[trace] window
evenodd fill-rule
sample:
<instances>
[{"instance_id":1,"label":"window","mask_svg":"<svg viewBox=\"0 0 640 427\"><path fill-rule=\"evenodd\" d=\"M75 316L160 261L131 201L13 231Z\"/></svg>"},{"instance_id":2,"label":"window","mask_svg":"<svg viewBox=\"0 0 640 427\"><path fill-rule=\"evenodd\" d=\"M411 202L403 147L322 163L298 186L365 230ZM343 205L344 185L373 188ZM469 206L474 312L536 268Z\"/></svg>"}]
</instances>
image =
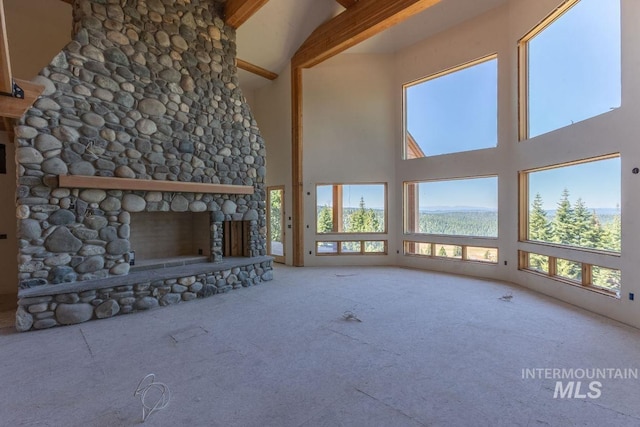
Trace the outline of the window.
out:
<instances>
[{"instance_id":1,"label":"window","mask_svg":"<svg viewBox=\"0 0 640 427\"><path fill-rule=\"evenodd\" d=\"M405 183L405 200L406 210L405 233L485 237L494 238L498 236L497 176L489 177Z\"/></svg>"},{"instance_id":2,"label":"window","mask_svg":"<svg viewBox=\"0 0 640 427\"><path fill-rule=\"evenodd\" d=\"M522 172L520 174L520 239L524 250L520 251L519 269L546 276L568 284L575 284L610 295L619 295L620 287L621 218L620 206L621 190L621 170L619 154L612 155Z\"/></svg>"},{"instance_id":3,"label":"window","mask_svg":"<svg viewBox=\"0 0 640 427\"><path fill-rule=\"evenodd\" d=\"M602 267L584 262L578 262L570 260L523 251L520 251L520 269L547 276L566 283L580 286L612 296L620 297L620 270Z\"/></svg>"},{"instance_id":4,"label":"window","mask_svg":"<svg viewBox=\"0 0 640 427\"><path fill-rule=\"evenodd\" d=\"M621 215L620 211L621 189L620 179L621 173L620 158L617 154L604 158L590 159L573 164L556 166L538 170L521 172L521 212L524 217L522 221L521 240L547 243L556 245L615 252L621 252Z\"/></svg>"},{"instance_id":5,"label":"window","mask_svg":"<svg viewBox=\"0 0 640 427\"><path fill-rule=\"evenodd\" d=\"M316 229L318 234L329 233L384 233L386 229L386 184L333 184L331 185L316 185L317 218Z\"/></svg>"},{"instance_id":6,"label":"window","mask_svg":"<svg viewBox=\"0 0 640 427\"><path fill-rule=\"evenodd\" d=\"M521 74L520 89L520 140L534 137L615 109L621 105L621 55L620 0L569 0L529 33L522 38L519 45Z\"/></svg>"},{"instance_id":7,"label":"window","mask_svg":"<svg viewBox=\"0 0 640 427\"><path fill-rule=\"evenodd\" d=\"M387 241L353 240L347 241L316 241L316 254L319 255L387 255Z\"/></svg>"},{"instance_id":8,"label":"window","mask_svg":"<svg viewBox=\"0 0 640 427\"><path fill-rule=\"evenodd\" d=\"M480 247L461 245L454 245L434 243L410 241L404 241L404 254L408 255L441 258L454 259L466 261L482 262L496 264L498 261L498 252L497 248L487 247Z\"/></svg>"},{"instance_id":9,"label":"window","mask_svg":"<svg viewBox=\"0 0 640 427\"><path fill-rule=\"evenodd\" d=\"M405 159L409 159L495 147L497 143L497 57L492 55L437 74L404 86L405 108Z\"/></svg>"}]
</instances>

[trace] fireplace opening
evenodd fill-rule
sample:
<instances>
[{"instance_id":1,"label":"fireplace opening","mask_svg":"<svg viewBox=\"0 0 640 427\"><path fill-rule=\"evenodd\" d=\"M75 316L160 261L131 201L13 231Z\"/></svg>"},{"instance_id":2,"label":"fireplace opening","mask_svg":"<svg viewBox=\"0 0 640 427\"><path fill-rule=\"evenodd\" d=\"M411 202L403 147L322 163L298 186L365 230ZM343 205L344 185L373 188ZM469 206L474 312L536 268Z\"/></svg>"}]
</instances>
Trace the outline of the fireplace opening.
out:
<instances>
[{"instance_id":1,"label":"fireplace opening","mask_svg":"<svg viewBox=\"0 0 640 427\"><path fill-rule=\"evenodd\" d=\"M250 221L224 221L223 240L223 257L250 257L251 255L249 240L250 242Z\"/></svg>"},{"instance_id":2,"label":"fireplace opening","mask_svg":"<svg viewBox=\"0 0 640 427\"><path fill-rule=\"evenodd\" d=\"M131 214L130 242L135 268L163 265L167 266L209 261L211 257L210 222L210 215L207 211L202 213L186 212L140 212Z\"/></svg>"}]
</instances>

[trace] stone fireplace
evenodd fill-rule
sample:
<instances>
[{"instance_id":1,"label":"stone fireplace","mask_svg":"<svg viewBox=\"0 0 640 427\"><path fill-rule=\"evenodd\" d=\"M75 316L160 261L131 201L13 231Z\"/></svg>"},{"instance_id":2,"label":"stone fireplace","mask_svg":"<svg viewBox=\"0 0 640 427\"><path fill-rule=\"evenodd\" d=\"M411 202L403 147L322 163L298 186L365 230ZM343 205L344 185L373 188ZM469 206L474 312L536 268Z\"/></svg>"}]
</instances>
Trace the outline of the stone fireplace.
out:
<instances>
[{"instance_id":1,"label":"stone fireplace","mask_svg":"<svg viewBox=\"0 0 640 427\"><path fill-rule=\"evenodd\" d=\"M235 61L235 32L220 19L225 2L206 0L75 0L73 7L73 39L35 79L46 90L16 126L17 198L20 300L17 316L17 330L40 329L186 301L271 279L271 259L266 257L265 178L265 148L256 123L238 85ZM186 257L200 262L191 266L178 261ZM144 264L151 269L135 270Z\"/></svg>"},{"instance_id":2,"label":"stone fireplace","mask_svg":"<svg viewBox=\"0 0 640 427\"><path fill-rule=\"evenodd\" d=\"M130 237L131 251L129 255L129 263L133 266L150 265L161 260L167 260L200 257L209 261L211 257L212 249L210 235L210 227L211 221L209 212L140 212L131 215L131 233Z\"/></svg>"}]
</instances>

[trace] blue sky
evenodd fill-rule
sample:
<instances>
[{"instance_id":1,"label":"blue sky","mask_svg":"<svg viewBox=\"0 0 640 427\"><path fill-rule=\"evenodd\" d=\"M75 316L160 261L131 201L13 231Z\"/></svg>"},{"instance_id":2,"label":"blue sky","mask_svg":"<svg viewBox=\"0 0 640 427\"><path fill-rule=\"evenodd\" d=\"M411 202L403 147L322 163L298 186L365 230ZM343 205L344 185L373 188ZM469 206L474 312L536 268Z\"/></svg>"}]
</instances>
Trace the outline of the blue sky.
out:
<instances>
[{"instance_id":1,"label":"blue sky","mask_svg":"<svg viewBox=\"0 0 640 427\"><path fill-rule=\"evenodd\" d=\"M620 0L582 0L529 42L529 90L530 136L533 137L611 110L621 105Z\"/></svg>"},{"instance_id":2,"label":"blue sky","mask_svg":"<svg viewBox=\"0 0 640 427\"><path fill-rule=\"evenodd\" d=\"M612 110L621 105L620 0L581 0L553 23L529 41L529 118L530 136L533 137ZM427 156L494 147L497 142L497 60L493 59L462 70L408 87L406 91L407 113L407 128L419 144ZM568 168L557 169L536 173L531 180L532 197L539 191L543 197L546 209L554 209L564 187L570 191L572 203L580 196L590 208L615 208L620 202L620 159L614 159ZM490 198L488 189L479 188L481 181L451 181L428 185L430 193L421 198L421 209L428 197L430 205L488 207Z\"/></svg>"},{"instance_id":3,"label":"blue sky","mask_svg":"<svg viewBox=\"0 0 640 427\"><path fill-rule=\"evenodd\" d=\"M588 208L615 208L621 202L620 173L620 157L585 163L567 167L539 171L529 174L529 188L530 198L529 205L530 207L537 192L541 194L543 201L543 210L553 210L557 208L557 204L565 187L569 190L569 198L572 204L580 197Z\"/></svg>"},{"instance_id":4,"label":"blue sky","mask_svg":"<svg viewBox=\"0 0 640 427\"><path fill-rule=\"evenodd\" d=\"M407 128L427 156L485 148L497 147L497 59L492 59L471 67L408 87L406 91L407 117Z\"/></svg>"},{"instance_id":5,"label":"blue sky","mask_svg":"<svg viewBox=\"0 0 640 427\"><path fill-rule=\"evenodd\" d=\"M384 205L384 184L354 184L352 185L343 185L343 207L359 207L361 197L365 198L365 208L383 209ZM332 185L319 185L317 188L317 205L322 206L327 205L332 207Z\"/></svg>"},{"instance_id":6,"label":"blue sky","mask_svg":"<svg viewBox=\"0 0 640 427\"><path fill-rule=\"evenodd\" d=\"M457 180L451 180L431 182L423 182L419 184L419 209L422 210L436 209L442 207L470 206L488 209L497 210L498 204L497 196L498 190L498 182L497 177L480 178Z\"/></svg>"}]
</instances>

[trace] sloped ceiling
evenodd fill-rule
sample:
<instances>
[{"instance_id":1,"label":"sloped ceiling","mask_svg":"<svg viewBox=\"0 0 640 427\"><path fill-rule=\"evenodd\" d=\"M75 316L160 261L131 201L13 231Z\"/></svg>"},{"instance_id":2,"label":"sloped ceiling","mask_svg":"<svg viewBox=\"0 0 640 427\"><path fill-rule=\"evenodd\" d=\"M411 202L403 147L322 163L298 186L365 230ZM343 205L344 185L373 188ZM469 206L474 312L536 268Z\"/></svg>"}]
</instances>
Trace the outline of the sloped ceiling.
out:
<instances>
[{"instance_id":1,"label":"sloped ceiling","mask_svg":"<svg viewBox=\"0 0 640 427\"><path fill-rule=\"evenodd\" d=\"M237 39L238 57L253 64L277 73L282 72L297 49L316 27L345 9L334 0L271 0L237 30ZM503 4L508 0L441 0L441 2L400 24L350 49L344 53L391 53L413 44L430 36ZM253 90L270 83L270 81L241 70L240 77L241 86L246 90Z\"/></svg>"}]
</instances>

